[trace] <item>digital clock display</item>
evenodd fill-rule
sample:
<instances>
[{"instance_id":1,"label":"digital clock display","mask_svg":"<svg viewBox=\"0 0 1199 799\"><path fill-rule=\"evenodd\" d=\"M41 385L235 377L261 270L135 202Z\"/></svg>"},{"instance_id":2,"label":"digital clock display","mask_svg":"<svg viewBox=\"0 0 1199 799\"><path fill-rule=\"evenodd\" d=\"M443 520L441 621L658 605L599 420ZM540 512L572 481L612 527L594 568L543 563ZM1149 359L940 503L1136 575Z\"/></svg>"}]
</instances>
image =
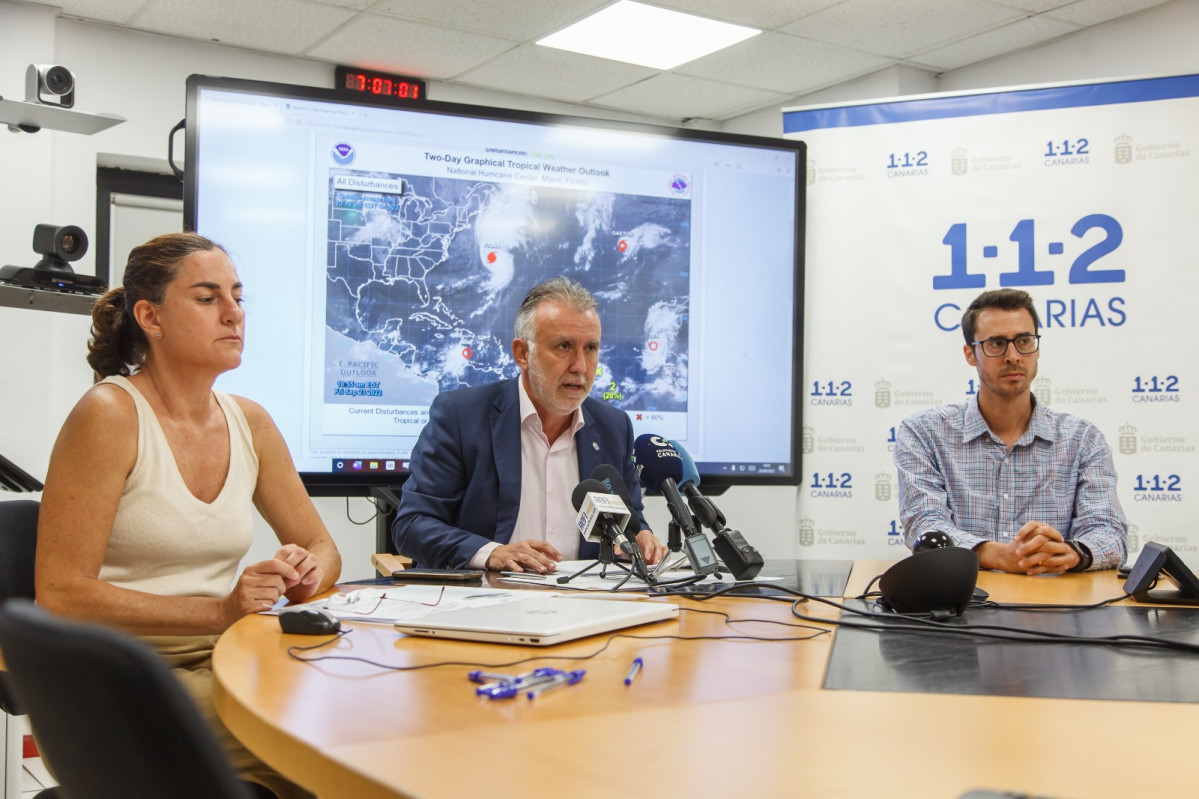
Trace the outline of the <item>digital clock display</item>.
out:
<instances>
[{"instance_id":1,"label":"digital clock display","mask_svg":"<svg viewBox=\"0 0 1199 799\"><path fill-rule=\"evenodd\" d=\"M425 99L426 82L420 79L385 73L342 66L337 66L335 74L335 88L339 91L360 96L371 96L402 101L416 101Z\"/></svg>"}]
</instances>

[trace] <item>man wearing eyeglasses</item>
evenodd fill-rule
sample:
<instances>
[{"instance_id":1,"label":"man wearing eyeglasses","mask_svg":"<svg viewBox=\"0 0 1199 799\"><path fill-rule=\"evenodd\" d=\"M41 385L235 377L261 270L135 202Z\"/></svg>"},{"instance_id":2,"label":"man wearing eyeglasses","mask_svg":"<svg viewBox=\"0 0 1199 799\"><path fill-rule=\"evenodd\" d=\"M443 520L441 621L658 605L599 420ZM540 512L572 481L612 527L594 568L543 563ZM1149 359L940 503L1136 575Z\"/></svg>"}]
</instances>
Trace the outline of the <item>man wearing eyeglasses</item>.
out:
<instances>
[{"instance_id":1,"label":"man wearing eyeglasses","mask_svg":"<svg viewBox=\"0 0 1199 799\"><path fill-rule=\"evenodd\" d=\"M1056 412L1038 404L1031 391L1040 356L1039 320L1030 295L1017 289L1003 289L981 293L965 311L962 321L965 360L978 371L978 394L964 403L940 406L905 419L896 435L895 460L899 477L900 518L910 547L923 532L943 531L959 546L975 550L982 568L1032 575L1117 567L1127 556L1127 524L1116 493L1116 477L1110 449L1097 427L1074 415Z\"/></svg>"}]
</instances>

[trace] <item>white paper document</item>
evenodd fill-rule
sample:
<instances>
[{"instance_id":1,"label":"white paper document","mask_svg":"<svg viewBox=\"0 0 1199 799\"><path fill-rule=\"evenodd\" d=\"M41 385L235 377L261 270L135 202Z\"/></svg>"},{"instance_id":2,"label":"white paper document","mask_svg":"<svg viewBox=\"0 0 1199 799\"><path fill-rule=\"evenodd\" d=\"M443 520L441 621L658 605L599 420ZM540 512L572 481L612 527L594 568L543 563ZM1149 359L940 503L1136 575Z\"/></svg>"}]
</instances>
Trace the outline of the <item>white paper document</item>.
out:
<instances>
[{"instance_id":1,"label":"white paper document","mask_svg":"<svg viewBox=\"0 0 1199 799\"><path fill-rule=\"evenodd\" d=\"M386 586L371 586L331 595L325 598L304 604L328 610L343 621L356 621L387 624L414 619L434 611L474 606L479 607L521 599L520 592L493 588L415 584L399 584ZM278 607L267 613L278 613Z\"/></svg>"}]
</instances>

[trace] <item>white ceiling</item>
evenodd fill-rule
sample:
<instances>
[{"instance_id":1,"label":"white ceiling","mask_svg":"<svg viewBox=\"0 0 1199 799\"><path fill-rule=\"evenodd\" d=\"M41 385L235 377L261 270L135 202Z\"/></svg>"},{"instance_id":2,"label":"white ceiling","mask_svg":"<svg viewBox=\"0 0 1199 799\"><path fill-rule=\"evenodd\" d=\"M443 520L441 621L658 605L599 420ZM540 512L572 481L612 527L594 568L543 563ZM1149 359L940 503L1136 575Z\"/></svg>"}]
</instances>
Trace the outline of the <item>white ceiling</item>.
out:
<instances>
[{"instance_id":1,"label":"white ceiling","mask_svg":"<svg viewBox=\"0 0 1199 799\"><path fill-rule=\"evenodd\" d=\"M1164 0L648 0L654 4L762 29L762 35L665 72L537 46L534 41L609 4L613 0L23 0L60 8L65 16L138 30L404 74L426 79L639 114L676 122L692 119L724 120L767 107L789 104L791 99L897 65L941 73L1017 51L1168 2Z\"/></svg>"}]
</instances>

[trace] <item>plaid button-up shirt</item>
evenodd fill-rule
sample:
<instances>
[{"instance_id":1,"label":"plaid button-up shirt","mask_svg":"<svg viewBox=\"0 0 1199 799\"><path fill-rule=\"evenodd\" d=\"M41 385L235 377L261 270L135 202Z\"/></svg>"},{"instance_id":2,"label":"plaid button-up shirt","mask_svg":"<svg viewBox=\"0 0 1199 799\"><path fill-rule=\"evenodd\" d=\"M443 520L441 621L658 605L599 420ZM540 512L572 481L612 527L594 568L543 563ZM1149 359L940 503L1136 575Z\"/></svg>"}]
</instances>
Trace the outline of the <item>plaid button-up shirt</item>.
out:
<instances>
[{"instance_id":1,"label":"plaid button-up shirt","mask_svg":"<svg viewBox=\"0 0 1199 799\"><path fill-rule=\"evenodd\" d=\"M904 419L896 437L895 461L898 472L900 518L909 548L925 532L937 530L947 533L959 546L971 549L985 541L1007 542L1026 522L1035 521L1055 527L1066 539L1084 543L1094 556L1092 569L1113 568L1127 557L1127 523L1117 495L1112 454L1101 431L1078 416L1053 411L1035 402L1029 427L1011 449L990 430L979 409L976 397L966 402L934 408Z\"/></svg>"}]
</instances>

